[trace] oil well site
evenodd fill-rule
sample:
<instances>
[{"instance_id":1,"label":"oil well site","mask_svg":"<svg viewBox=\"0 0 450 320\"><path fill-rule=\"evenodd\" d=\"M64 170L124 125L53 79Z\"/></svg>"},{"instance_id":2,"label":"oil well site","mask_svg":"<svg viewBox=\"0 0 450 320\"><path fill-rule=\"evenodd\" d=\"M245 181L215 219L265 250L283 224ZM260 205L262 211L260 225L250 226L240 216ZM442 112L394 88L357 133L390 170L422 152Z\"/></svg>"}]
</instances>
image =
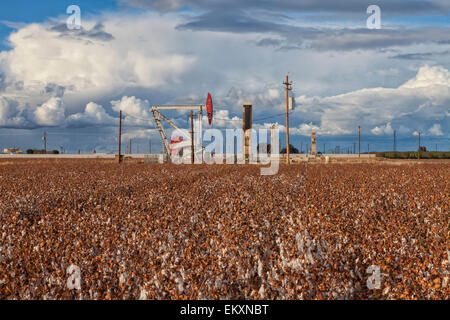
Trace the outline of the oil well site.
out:
<instances>
[{"instance_id":1,"label":"oil well site","mask_svg":"<svg viewBox=\"0 0 450 320\"><path fill-rule=\"evenodd\" d=\"M154 106L152 110L166 153L153 155L122 154L110 155L95 154L87 155L48 154L34 155L9 154L0 159L0 299L340 299L448 299L450 292L449 275L450 251L449 244L450 162L446 160L390 160L378 158L373 154L321 154L317 152L315 131L311 135L311 147L306 154L280 154L280 141L273 125L270 131L270 158L277 163L277 170L270 175L261 175L260 150L255 148L252 132L252 103L244 103L240 150L233 147L232 164L207 163L206 158L211 156L202 145L202 111L207 111L209 125L213 120L212 100L209 94L206 105ZM169 109L190 110L191 130L183 130L161 112ZM166 121L179 134L169 142L162 120ZM198 122L194 125L192 109L197 110ZM121 142L122 113L118 133ZM289 95L285 108L289 114ZM179 156L180 164L172 159Z\"/></svg>"},{"instance_id":2,"label":"oil well site","mask_svg":"<svg viewBox=\"0 0 450 320\"><path fill-rule=\"evenodd\" d=\"M366 299L448 299L450 291L449 276L450 251L449 244L450 162L446 160L420 160L421 148L419 141L417 160L389 160L360 152L361 142L358 134L358 153L326 154L317 151L317 132L311 132L311 144L306 153L291 155L288 148L281 154L279 134L276 123L264 131L269 143L262 144L256 131L252 129L252 103L243 103L242 130L234 130L231 136L232 146L219 144L212 150L204 147L203 112L210 127L214 120L212 98L209 93L205 105L176 105L154 106L150 108L165 151L161 154L122 154L122 110L118 129L118 154L22 154L11 152L0 157L0 278L0 299ZM165 110L189 111L190 129L185 130L163 114ZM289 96L289 82L286 78L286 146L289 145L289 115L295 101ZM262 168L269 163L276 168L269 174L262 174ZM223 142L222 132L215 130L215 142ZM171 138L164 126L163 121L173 128Z\"/></svg>"}]
</instances>

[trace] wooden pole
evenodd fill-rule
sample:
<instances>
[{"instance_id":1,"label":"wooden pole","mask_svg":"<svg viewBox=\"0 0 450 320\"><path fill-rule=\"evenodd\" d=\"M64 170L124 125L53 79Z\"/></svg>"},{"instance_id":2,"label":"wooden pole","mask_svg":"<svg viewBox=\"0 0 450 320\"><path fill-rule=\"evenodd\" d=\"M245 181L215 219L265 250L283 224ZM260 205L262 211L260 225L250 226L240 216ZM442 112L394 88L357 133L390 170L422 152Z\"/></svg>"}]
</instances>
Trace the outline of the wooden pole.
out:
<instances>
[{"instance_id":1,"label":"wooden pole","mask_svg":"<svg viewBox=\"0 0 450 320\"><path fill-rule=\"evenodd\" d=\"M288 103L289 95L288 74L286 77L286 140L287 152L286 163L289 164L290 149L289 146L289 116Z\"/></svg>"},{"instance_id":2,"label":"wooden pole","mask_svg":"<svg viewBox=\"0 0 450 320\"><path fill-rule=\"evenodd\" d=\"M418 160L420 160L420 156L421 148L420 148L421 146L420 141L421 131L418 131L419 138L418 153Z\"/></svg>"},{"instance_id":3,"label":"wooden pole","mask_svg":"<svg viewBox=\"0 0 450 320\"><path fill-rule=\"evenodd\" d=\"M121 162L121 141L122 125L122 110L120 110L120 114L119 127L119 143L118 160L120 164Z\"/></svg>"},{"instance_id":4,"label":"wooden pole","mask_svg":"<svg viewBox=\"0 0 450 320\"><path fill-rule=\"evenodd\" d=\"M195 157L194 140L194 123L193 119L194 115L192 110L191 112L191 163L194 164L195 162Z\"/></svg>"},{"instance_id":5,"label":"wooden pole","mask_svg":"<svg viewBox=\"0 0 450 320\"><path fill-rule=\"evenodd\" d=\"M44 150L46 154L47 152L47 134L44 130L43 138L44 142Z\"/></svg>"},{"instance_id":6,"label":"wooden pole","mask_svg":"<svg viewBox=\"0 0 450 320\"><path fill-rule=\"evenodd\" d=\"M289 91L292 90L290 86L292 85L289 81L288 74L286 77L286 81L284 84L286 87L286 163L288 164L290 163L289 158L290 153L289 139Z\"/></svg>"},{"instance_id":7,"label":"wooden pole","mask_svg":"<svg viewBox=\"0 0 450 320\"><path fill-rule=\"evenodd\" d=\"M360 138L360 134L361 128L362 127L358 126L358 154L360 158L360 141L361 143Z\"/></svg>"}]
</instances>

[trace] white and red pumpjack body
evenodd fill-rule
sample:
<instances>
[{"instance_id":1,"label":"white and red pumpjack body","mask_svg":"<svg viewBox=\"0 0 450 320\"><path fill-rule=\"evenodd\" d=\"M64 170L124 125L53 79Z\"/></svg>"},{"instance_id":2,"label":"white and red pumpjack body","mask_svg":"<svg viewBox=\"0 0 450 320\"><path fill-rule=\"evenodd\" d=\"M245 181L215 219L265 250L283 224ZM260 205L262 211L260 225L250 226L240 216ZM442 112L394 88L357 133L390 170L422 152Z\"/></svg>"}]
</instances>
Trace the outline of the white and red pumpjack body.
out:
<instances>
[{"instance_id":1,"label":"white and red pumpjack body","mask_svg":"<svg viewBox=\"0 0 450 320\"><path fill-rule=\"evenodd\" d=\"M197 129L194 134L197 138L195 144L199 146L200 152L203 152L202 141L202 121L203 111L206 107L206 113L207 111L209 125L212 125L213 115L213 105L211 93L208 93L206 105L160 105L152 106L151 112L152 111L157 128L160 133L163 144L165 147L166 154L170 157L173 150L185 147L191 145L191 135L189 130L182 129L176 125L176 124L161 113L161 110L175 110L198 111L198 124L196 125ZM181 142L173 141L169 142L165 133L161 120L164 120L182 135Z\"/></svg>"}]
</instances>

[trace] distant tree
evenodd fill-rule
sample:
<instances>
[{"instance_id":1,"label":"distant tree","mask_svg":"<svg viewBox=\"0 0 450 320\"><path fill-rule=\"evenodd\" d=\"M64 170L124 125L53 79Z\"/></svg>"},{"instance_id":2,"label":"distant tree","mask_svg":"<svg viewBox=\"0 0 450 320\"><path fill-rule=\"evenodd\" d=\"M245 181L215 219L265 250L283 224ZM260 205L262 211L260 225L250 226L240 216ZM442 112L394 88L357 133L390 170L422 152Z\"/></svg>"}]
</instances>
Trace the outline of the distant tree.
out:
<instances>
[{"instance_id":1,"label":"distant tree","mask_svg":"<svg viewBox=\"0 0 450 320\"><path fill-rule=\"evenodd\" d=\"M263 143L259 143L261 144L258 144L257 148L257 152L259 153L263 153L270 154L271 152L271 144Z\"/></svg>"},{"instance_id":2,"label":"distant tree","mask_svg":"<svg viewBox=\"0 0 450 320\"><path fill-rule=\"evenodd\" d=\"M290 144L289 145L289 150L290 154L298 154L299 152L299 150ZM282 154L286 154L286 148L284 148L279 152Z\"/></svg>"},{"instance_id":3,"label":"distant tree","mask_svg":"<svg viewBox=\"0 0 450 320\"><path fill-rule=\"evenodd\" d=\"M425 146L420 146L420 151L423 152L427 152L427 150Z\"/></svg>"},{"instance_id":4,"label":"distant tree","mask_svg":"<svg viewBox=\"0 0 450 320\"><path fill-rule=\"evenodd\" d=\"M59 151L57 150L48 151L46 152L45 150L37 149L28 149L27 152L27 154L59 154Z\"/></svg>"}]
</instances>

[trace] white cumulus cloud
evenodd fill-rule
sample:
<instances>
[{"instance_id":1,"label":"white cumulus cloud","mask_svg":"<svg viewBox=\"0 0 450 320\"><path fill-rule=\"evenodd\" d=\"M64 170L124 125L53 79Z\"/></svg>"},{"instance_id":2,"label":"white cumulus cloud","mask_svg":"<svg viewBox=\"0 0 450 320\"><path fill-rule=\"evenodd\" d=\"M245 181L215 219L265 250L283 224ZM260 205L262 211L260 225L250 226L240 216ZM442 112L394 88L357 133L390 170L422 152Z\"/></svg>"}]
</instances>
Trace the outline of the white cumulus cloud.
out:
<instances>
[{"instance_id":1,"label":"white cumulus cloud","mask_svg":"<svg viewBox=\"0 0 450 320\"><path fill-rule=\"evenodd\" d=\"M135 117L146 118L150 117L150 104L148 100L143 100L135 97L135 96L130 97L124 96L119 100L111 101L113 111L120 112L121 109L124 115L125 116L129 115Z\"/></svg>"},{"instance_id":2,"label":"white cumulus cloud","mask_svg":"<svg viewBox=\"0 0 450 320\"><path fill-rule=\"evenodd\" d=\"M57 97L51 97L48 101L44 103L40 106L35 109L34 113L35 119L35 123L42 126L59 126L63 124L65 120L65 111L64 104L62 99Z\"/></svg>"},{"instance_id":3,"label":"white cumulus cloud","mask_svg":"<svg viewBox=\"0 0 450 320\"><path fill-rule=\"evenodd\" d=\"M450 73L442 67L431 67L425 66L420 68L415 78L396 88L370 88L354 91L344 94L326 97L310 97L302 96L295 98L300 110L298 114L294 112L294 117L303 118L307 117L313 118L322 131L337 134L344 134L354 132L358 125L376 135L392 133L394 129L400 128L403 132L437 122L448 122L448 106L450 102Z\"/></svg>"},{"instance_id":4,"label":"white cumulus cloud","mask_svg":"<svg viewBox=\"0 0 450 320\"><path fill-rule=\"evenodd\" d=\"M377 126L371 130L372 133L376 135L379 135L392 134L394 130L392 128L390 123L385 124L387 125L381 126Z\"/></svg>"},{"instance_id":5,"label":"white cumulus cloud","mask_svg":"<svg viewBox=\"0 0 450 320\"><path fill-rule=\"evenodd\" d=\"M107 114L103 106L97 104L93 102L91 102L86 105L85 111L82 113L77 113L69 116L66 120L66 125L70 127L80 127L94 125L110 125L115 124L115 120L111 115Z\"/></svg>"},{"instance_id":6,"label":"white cumulus cloud","mask_svg":"<svg viewBox=\"0 0 450 320\"><path fill-rule=\"evenodd\" d=\"M440 124L435 124L428 130L431 135L438 136L443 136L443 132L442 132Z\"/></svg>"}]
</instances>

